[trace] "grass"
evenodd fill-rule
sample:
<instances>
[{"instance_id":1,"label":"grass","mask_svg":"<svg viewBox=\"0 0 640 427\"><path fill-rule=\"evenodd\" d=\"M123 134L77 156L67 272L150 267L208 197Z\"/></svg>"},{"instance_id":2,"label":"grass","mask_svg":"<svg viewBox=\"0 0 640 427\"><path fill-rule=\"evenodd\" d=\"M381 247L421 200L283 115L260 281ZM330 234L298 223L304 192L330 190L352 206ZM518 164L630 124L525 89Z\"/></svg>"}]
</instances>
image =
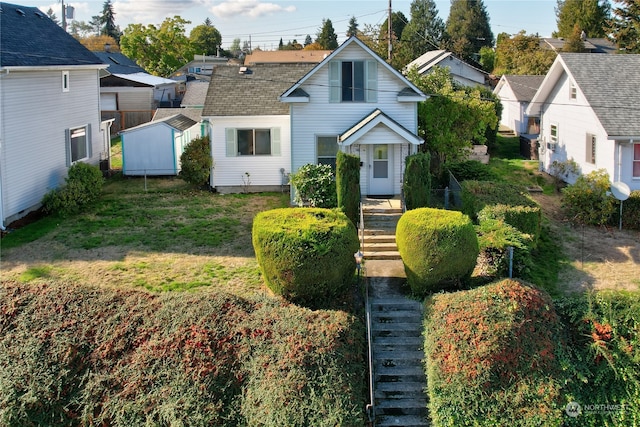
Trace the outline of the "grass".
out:
<instances>
[{"instance_id":1,"label":"grass","mask_svg":"<svg viewBox=\"0 0 640 427\"><path fill-rule=\"evenodd\" d=\"M121 170L123 165L122 158L122 145L121 136L116 137L111 139L111 169L116 170Z\"/></svg>"}]
</instances>

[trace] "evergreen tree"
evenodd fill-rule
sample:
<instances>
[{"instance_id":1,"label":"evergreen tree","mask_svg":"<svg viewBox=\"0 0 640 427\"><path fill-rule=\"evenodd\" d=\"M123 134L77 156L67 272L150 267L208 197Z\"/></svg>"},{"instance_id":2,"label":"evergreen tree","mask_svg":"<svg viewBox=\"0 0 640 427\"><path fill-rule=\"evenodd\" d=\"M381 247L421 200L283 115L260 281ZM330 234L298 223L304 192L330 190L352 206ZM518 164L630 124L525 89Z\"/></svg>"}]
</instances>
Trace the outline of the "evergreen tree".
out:
<instances>
[{"instance_id":1,"label":"evergreen tree","mask_svg":"<svg viewBox=\"0 0 640 427\"><path fill-rule=\"evenodd\" d=\"M391 18L392 28L392 41L396 41L401 39L403 32L407 25L408 20L402 12L398 11L399 12L392 12ZM387 45L388 41L388 17L380 27L379 35L380 43Z\"/></svg>"},{"instance_id":2,"label":"evergreen tree","mask_svg":"<svg viewBox=\"0 0 640 427\"><path fill-rule=\"evenodd\" d=\"M358 34L358 25L357 20L355 16L352 16L349 21L348 28L346 34L347 38Z\"/></svg>"},{"instance_id":3,"label":"evergreen tree","mask_svg":"<svg viewBox=\"0 0 640 427\"><path fill-rule=\"evenodd\" d=\"M409 49L411 60L415 59L426 52L437 49L442 44L445 28L444 22L438 15L438 11L434 0L414 0L411 4L410 11L411 16L410 21L405 28L402 34L402 41Z\"/></svg>"},{"instance_id":4,"label":"evergreen tree","mask_svg":"<svg viewBox=\"0 0 640 427\"><path fill-rule=\"evenodd\" d=\"M279 42L278 49L279 50L284 50L284 45L283 40L281 37Z\"/></svg>"},{"instance_id":5,"label":"evergreen tree","mask_svg":"<svg viewBox=\"0 0 640 427\"><path fill-rule=\"evenodd\" d=\"M574 29L571 35L566 40L562 50L565 52L584 52L585 48L584 43L582 37L583 34L577 22L574 26Z\"/></svg>"},{"instance_id":6,"label":"evergreen tree","mask_svg":"<svg viewBox=\"0 0 640 427\"><path fill-rule=\"evenodd\" d=\"M49 8L46 13L49 18L55 23L58 25L61 25L61 22L59 21L52 8Z\"/></svg>"},{"instance_id":7,"label":"evergreen tree","mask_svg":"<svg viewBox=\"0 0 640 427\"><path fill-rule=\"evenodd\" d=\"M102 13L100 16L100 21L101 27L100 34L112 37L114 39L119 43L120 38L121 34L119 27L115 23L115 14L113 10L113 5L110 0L106 0L103 5Z\"/></svg>"},{"instance_id":8,"label":"evergreen tree","mask_svg":"<svg viewBox=\"0 0 640 427\"><path fill-rule=\"evenodd\" d=\"M307 34L304 43L304 47L306 47L312 44L314 42L309 34Z\"/></svg>"},{"instance_id":9,"label":"evergreen tree","mask_svg":"<svg viewBox=\"0 0 640 427\"><path fill-rule=\"evenodd\" d=\"M613 17L609 20L608 24L612 37L620 51L624 53L640 53L640 0L615 0L617 6L613 10Z\"/></svg>"},{"instance_id":10,"label":"evergreen tree","mask_svg":"<svg viewBox=\"0 0 640 427\"><path fill-rule=\"evenodd\" d=\"M465 60L477 62L479 59L479 51L484 46L493 46L493 34L490 27L488 14L485 6L482 0L451 0L450 12L446 24L446 33L448 37L448 48L453 52Z\"/></svg>"},{"instance_id":11,"label":"evergreen tree","mask_svg":"<svg viewBox=\"0 0 640 427\"><path fill-rule=\"evenodd\" d=\"M193 28L190 33L189 38L195 53L207 55L217 55L219 49L221 45L222 37L219 31L212 24L211 19L207 18L204 23Z\"/></svg>"},{"instance_id":12,"label":"evergreen tree","mask_svg":"<svg viewBox=\"0 0 640 427\"><path fill-rule=\"evenodd\" d=\"M580 30L585 32L588 37L606 37L606 29L607 23L611 15L611 7L608 0L557 0L556 12L558 31L553 34L556 37L570 38L574 30L576 23Z\"/></svg>"},{"instance_id":13,"label":"evergreen tree","mask_svg":"<svg viewBox=\"0 0 640 427\"><path fill-rule=\"evenodd\" d=\"M329 50L333 50L338 47L337 36L333 27L332 23L330 19L323 19L322 26L320 30L317 35L316 42L321 45L323 49Z\"/></svg>"}]
</instances>

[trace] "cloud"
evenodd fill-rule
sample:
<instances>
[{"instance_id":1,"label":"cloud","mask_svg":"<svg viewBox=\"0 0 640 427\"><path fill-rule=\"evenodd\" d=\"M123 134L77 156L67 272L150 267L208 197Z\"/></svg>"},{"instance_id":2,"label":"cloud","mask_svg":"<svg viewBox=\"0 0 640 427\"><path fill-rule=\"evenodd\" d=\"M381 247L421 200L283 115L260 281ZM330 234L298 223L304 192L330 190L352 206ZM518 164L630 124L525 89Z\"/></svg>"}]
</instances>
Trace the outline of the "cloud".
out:
<instances>
[{"instance_id":1,"label":"cloud","mask_svg":"<svg viewBox=\"0 0 640 427\"><path fill-rule=\"evenodd\" d=\"M272 14L282 12L294 12L297 8L294 6L283 6L273 3L262 2L259 0L228 0L210 8L210 10L216 17L223 18L227 18L240 15L247 16L253 18L257 18L264 15Z\"/></svg>"},{"instance_id":2,"label":"cloud","mask_svg":"<svg viewBox=\"0 0 640 427\"><path fill-rule=\"evenodd\" d=\"M166 17L181 16L189 9L202 6L204 1L198 0L148 0L144 1L128 0L117 0L113 3L116 16L116 21L134 22L144 24L160 24Z\"/></svg>"}]
</instances>

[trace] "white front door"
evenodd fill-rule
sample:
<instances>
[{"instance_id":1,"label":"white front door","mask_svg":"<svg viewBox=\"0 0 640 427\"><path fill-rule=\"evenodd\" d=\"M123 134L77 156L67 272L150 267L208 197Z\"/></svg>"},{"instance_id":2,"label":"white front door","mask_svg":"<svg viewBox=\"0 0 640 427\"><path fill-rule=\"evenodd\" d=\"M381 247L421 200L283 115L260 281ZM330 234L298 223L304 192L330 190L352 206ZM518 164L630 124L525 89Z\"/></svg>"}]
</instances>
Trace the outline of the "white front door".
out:
<instances>
[{"instance_id":1,"label":"white front door","mask_svg":"<svg viewBox=\"0 0 640 427\"><path fill-rule=\"evenodd\" d=\"M394 195L393 168L393 145L388 145L373 145L370 151L369 176L369 195Z\"/></svg>"}]
</instances>

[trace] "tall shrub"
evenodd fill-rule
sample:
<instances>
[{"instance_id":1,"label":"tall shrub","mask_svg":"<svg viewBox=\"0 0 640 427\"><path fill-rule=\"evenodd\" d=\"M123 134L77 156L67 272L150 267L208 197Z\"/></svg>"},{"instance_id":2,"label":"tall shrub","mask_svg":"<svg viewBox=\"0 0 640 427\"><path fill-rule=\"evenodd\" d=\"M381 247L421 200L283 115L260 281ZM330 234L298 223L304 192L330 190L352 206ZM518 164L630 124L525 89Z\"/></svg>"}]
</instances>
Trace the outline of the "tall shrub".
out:
<instances>
[{"instance_id":1,"label":"tall shrub","mask_svg":"<svg viewBox=\"0 0 640 427\"><path fill-rule=\"evenodd\" d=\"M600 169L585 175L580 175L574 184L562 189L563 198L562 203L569 217L574 219L582 223L593 225L603 225L607 223L615 211L616 207L615 198L608 194L610 190L610 185L609 176L605 169Z\"/></svg>"},{"instance_id":2,"label":"tall shrub","mask_svg":"<svg viewBox=\"0 0 640 427\"><path fill-rule=\"evenodd\" d=\"M475 266L479 251L478 240L471 220L461 212L427 208L420 208L408 211L400 218L396 230L396 242L403 261L408 283L414 293L421 295L440 289L459 286L464 280L470 276Z\"/></svg>"},{"instance_id":3,"label":"tall shrub","mask_svg":"<svg viewBox=\"0 0 640 427\"><path fill-rule=\"evenodd\" d=\"M42 199L43 210L47 213L53 213L65 215L80 211L84 206L96 200L101 194L104 180L101 172L98 167L81 162L77 162L70 167L64 185L57 189L48 192Z\"/></svg>"},{"instance_id":4,"label":"tall shrub","mask_svg":"<svg viewBox=\"0 0 640 427\"><path fill-rule=\"evenodd\" d=\"M360 192L360 158L356 156L348 154L338 151L336 162L336 176L337 202L338 206L354 224L358 224L359 216Z\"/></svg>"},{"instance_id":5,"label":"tall shrub","mask_svg":"<svg viewBox=\"0 0 640 427\"><path fill-rule=\"evenodd\" d=\"M209 181L210 174L213 163L210 148L210 140L208 136L202 136L192 140L185 148L180 158L181 164L181 169L179 176L187 182L194 185L201 186L206 185Z\"/></svg>"},{"instance_id":6,"label":"tall shrub","mask_svg":"<svg viewBox=\"0 0 640 427\"><path fill-rule=\"evenodd\" d=\"M429 153L418 153L406 157L405 162L405 168L403 188L405 202L407 209L414 209L429 206L431 191L431 176L430 169L431 157Z\"/></svg>"},{"instance_id":7,"label":"tall shrub","mask_svg":"<svg viewBox=\"0 0 640 427\"><path fill-rule=\"evenodd\" d=\"M340 209L302 208L282 208L259 213L254 219L252 233L253 247L267 286L276 294L281 295L291 301L311 306L321 305L325 299L343 293L353 281L356 266L353 254L359 249L359 242L355 226Z\"/></svg>"},{"instance_id":8,"label":"tall shrub","mask_svg":"<svg viewBox=\"0 0 640 427\"><path fill-rule=\"evenodd\" d=\"M319 164L321 165L307 164L300 167L297 172L290 175L290 181L295 189L294 202L299 206L307 206L322 208L333 208L337 207L337 201L335 175L330 165Z\"/></svg>"}]
</instances>

